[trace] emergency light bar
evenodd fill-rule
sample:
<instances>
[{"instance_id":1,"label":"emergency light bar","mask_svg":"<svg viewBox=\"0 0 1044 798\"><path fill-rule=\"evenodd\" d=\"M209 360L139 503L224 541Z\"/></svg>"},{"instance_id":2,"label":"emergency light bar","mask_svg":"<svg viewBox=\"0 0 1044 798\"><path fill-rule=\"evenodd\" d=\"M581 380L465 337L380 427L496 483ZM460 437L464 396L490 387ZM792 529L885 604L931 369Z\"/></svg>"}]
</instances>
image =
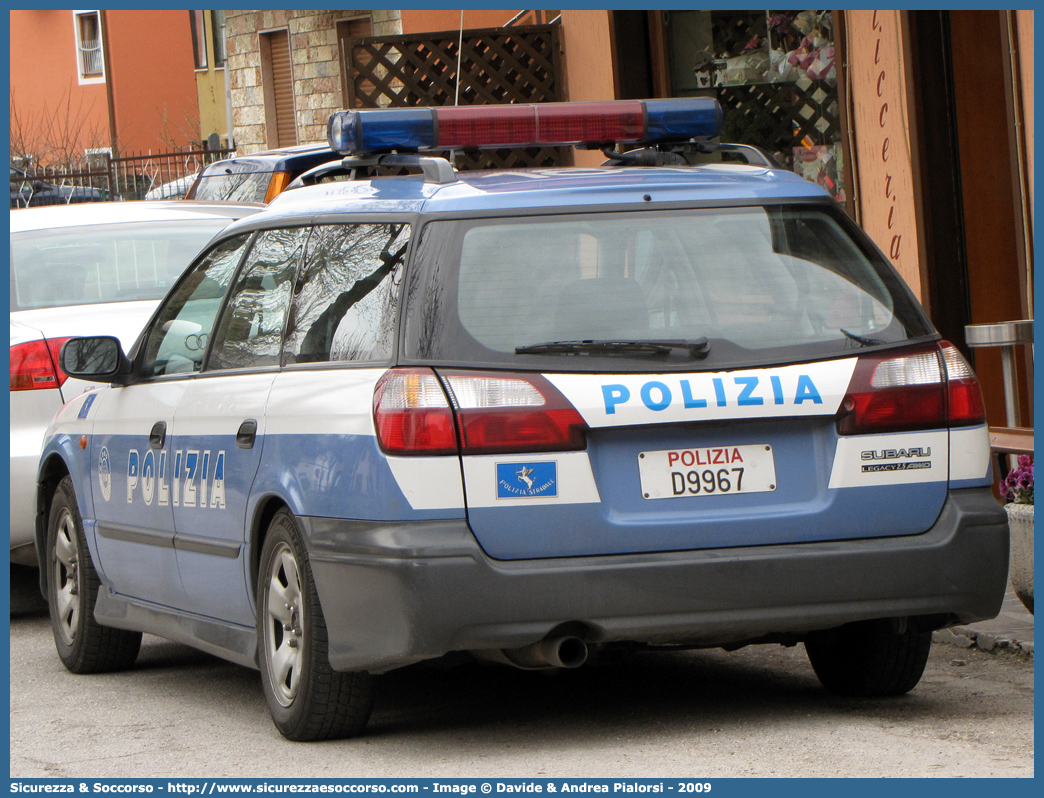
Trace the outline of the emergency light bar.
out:
<instances>
[{"instance_id":1,"label":"emergency light bar","mask_svg":"<svg viewBox=\"0 0 1044 798\"><path fill-rule=\"evenodd\" d=\"M714 138L720 133L723 117L720 105L714 98L681 98L664 100L592 102L357 110L339 111L330 116L328 127L328 141L333 150L344 155L431 150L469 149L540 146L599 145L618 143L652 144Z\"/></svg>"}]
</instances>

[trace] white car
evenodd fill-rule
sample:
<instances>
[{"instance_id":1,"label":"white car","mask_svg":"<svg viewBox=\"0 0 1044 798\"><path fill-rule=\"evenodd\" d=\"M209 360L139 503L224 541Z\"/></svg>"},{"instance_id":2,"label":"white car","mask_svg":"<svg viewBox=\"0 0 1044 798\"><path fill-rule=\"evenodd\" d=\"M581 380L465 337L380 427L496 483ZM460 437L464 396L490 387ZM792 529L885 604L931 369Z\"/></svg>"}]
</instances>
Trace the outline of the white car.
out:
<instances>
[{"instance_id":1,"label":"white car","mask_svg":"<svg viewBox=\"0 0 1044 798\"><path fill-rule=\"evenodd\" d=\"M91 384L67 378L54 367L61 344L69 337L110 333L130 348L162 297L206 243L232 221L257 211L261 205L175 201L77 204L10 211L11 441L10 482L10 520L11 562L35 566L34 540L36 477L44 431L59 408Z\"/></svg>"},{"instance_id":2,"label":"white car","mask_svg":"<svg viewBox=\"0 0 1044 798\"><path fill-rule=\"evenodd\" d=\"M156 186L150 190L144 195L143 199L151 201L160 200L172 200L184 198L189 189L191 188L198 176L198 171L190 174Z\"/></svg>"}]
</instances>

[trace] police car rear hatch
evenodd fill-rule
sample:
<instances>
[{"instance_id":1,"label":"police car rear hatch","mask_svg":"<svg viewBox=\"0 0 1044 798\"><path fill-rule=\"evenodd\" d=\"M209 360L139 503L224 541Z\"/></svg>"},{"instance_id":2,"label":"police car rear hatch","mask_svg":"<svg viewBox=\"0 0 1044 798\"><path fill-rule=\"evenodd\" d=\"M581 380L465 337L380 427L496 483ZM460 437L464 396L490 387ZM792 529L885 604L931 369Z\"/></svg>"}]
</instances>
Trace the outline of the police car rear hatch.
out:
<instances>
[{"instance_id":1,"label":"police car rear hatch","mask_svg":"<svg viewBox=\"0 0 1044 798\"><path fill-rule=\"evenodd\" d=\"M453 369L406 368L389 371L375 398L375 417L382 448L400 455L459 454L469 525L486 552L496 559L524 559L775 545L918 534L931 527L942 508L952 479L951 452L964 447L975 462L984 458L960 442L982 438L981 400L975 380L952 345L934 343L873 354L763 369L659 374L534 373Z\"/></svg>"}]
</instances>

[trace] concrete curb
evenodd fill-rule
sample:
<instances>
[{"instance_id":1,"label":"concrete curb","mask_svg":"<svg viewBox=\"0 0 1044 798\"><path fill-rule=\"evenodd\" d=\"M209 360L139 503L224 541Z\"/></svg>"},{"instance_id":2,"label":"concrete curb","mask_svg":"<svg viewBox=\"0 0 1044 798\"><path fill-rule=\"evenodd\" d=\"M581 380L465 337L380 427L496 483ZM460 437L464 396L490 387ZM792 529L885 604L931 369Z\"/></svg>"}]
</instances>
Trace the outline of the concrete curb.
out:
<instances>
[{"instance_id":1,"label":"concrete curb","mask_svg":"<svg viewBox=\"0 0 1044 798\"><path fill-rule=\"evenodd\" d=\"M1028 659L1034 659L1034 645L1032 641L1020 641L963 627L954 627L933 632L933 642L951 645L964 649L975 648L989 653L1014 655Z\"/></svg>"},{"instance_id":2,"label":"concrete curb","mask_svg":"<svg viewBox=\"0 0 1044 798\"><path fill-rule=\"evenodd\" d=\"M1010 583L996 618L976 622L968 626L958 626L933 632L933 642L951 645L965 649L975 648L993 654L1013 655L1023 659L1032 660L1034 656L1034 616L1026 609Z\"/></svg>"}]
</instances>

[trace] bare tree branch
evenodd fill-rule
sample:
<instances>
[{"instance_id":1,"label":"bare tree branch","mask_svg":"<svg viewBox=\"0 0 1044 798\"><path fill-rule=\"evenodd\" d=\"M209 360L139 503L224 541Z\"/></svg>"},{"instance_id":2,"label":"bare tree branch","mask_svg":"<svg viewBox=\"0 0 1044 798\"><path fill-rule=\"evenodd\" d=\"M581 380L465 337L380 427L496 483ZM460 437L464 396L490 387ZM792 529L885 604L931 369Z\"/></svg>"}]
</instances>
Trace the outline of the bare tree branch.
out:
<instances>
[{"instance_id":1,"label":"bare tree branch","mask_svg":"<svg viewBox=\"0 0 1044 798\"><path fill-rule=\"evenodd\" d=\"M82 168L86 163L86 150L109 148L107 126L100 125L93 114L94 103L87 104L85 96L74 99L71 91L66 90L52 108L45 103L38 110L27 110L17 103L13 86L10 97L10 149L12 155L31 165L59 169Z\"/></svg>"},{"instance_id":2,"label":"bare tree branch","mask_svg":"<svg viewBox=\"0 0 1044 798\"><path fill-rule=\"evenodd\" d=\"M179 121L174 120L165 105L162 109L157 109L161 119L159 135L160 140L172 150L188 146L194 149L203 149L204 145L200 137L200 119L198 113L194 114L190 109L182 109L183 118Z\"/></svg>"}]
</instances>

